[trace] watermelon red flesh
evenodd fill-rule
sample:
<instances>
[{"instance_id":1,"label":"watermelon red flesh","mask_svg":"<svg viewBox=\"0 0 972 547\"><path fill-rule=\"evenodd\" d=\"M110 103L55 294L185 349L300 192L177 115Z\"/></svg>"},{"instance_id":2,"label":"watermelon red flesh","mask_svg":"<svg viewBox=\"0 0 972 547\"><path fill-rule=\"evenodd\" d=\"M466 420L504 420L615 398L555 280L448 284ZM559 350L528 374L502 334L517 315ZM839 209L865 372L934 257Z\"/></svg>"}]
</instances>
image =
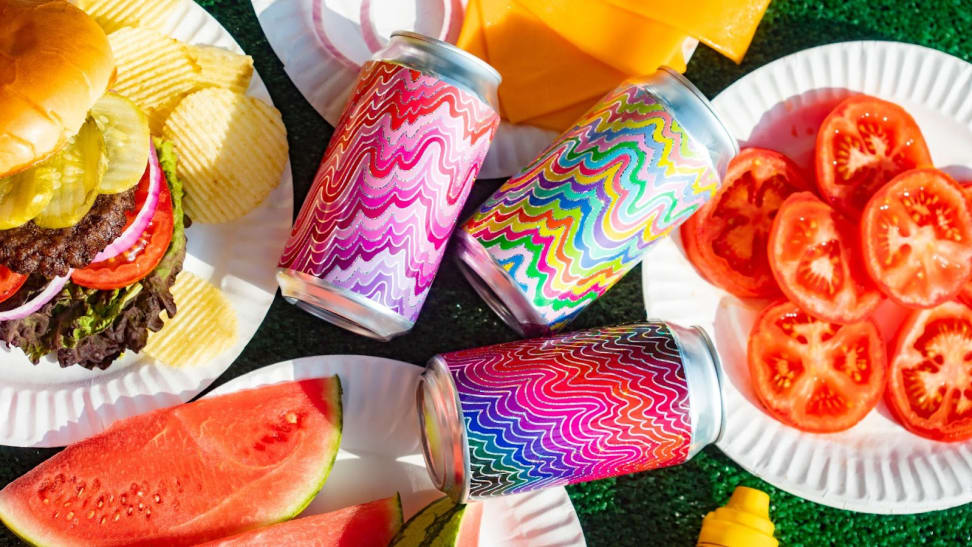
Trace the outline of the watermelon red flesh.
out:
<instances>
[{"instance_id":1,"label":"watermelon red flesh","mask_svg":"<svg viewBox=\"0 0 972 547\"><path fill-rule=\"evenodd\" d=\"M0 518L11 530L32 543L67 545L176 545L197 543L289 519L303 510L321 488L333 464L340 443L342 420L340 381L336 377L280 384L207 399L122 420L99 435L67 448L0 491Z\"/></svg>"},{"instance_id":2,"label":"watermelon red flesh","mask_svg":"<svg viewBox=\"0 0 972 547\"><path fill-rule=\"evenodd\" d=\"M401 527L403 522L400 496L395 496L323 514L298 519L208 543L204 547L310 546L319 547L386 547Z\"/></svg>"},{"instance_id":3,"label":"watermelon red flesh","mask_svg":"<svg viewBox=\"0 0 972 547\"><path fill-rule=\"evenodd\" d=\"M478 547L479 543L479 538L482 516L483 506L482 502L470 502L467 506L463 516L456 542L456 547Z\"/></svg>"}]
</instances>

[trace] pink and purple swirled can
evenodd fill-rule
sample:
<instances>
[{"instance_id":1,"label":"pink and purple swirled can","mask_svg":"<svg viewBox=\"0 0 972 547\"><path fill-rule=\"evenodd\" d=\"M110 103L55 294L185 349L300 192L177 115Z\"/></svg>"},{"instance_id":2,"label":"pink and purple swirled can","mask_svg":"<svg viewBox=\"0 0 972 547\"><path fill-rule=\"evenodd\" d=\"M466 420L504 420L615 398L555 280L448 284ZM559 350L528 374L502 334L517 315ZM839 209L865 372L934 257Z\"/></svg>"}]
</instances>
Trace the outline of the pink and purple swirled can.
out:
<instances>
[{"instance_id":1,"label":"pink and purple swirled can","mask_svg":"<svg viewBox=\"0 0 972 547\"><path fill-rule=\"evenodd\" d=\"M723 430L724 412L717 354L702 328L686 328L655 320L637 324L587 330L443 354L431 359L418 387L417 404L426 463L434 485L459 501L484 499L669 466L685 462L705 446L716 441Z\"/></svg>"},{"instance_id":2,"label":"pink and purple swirled can","mask_svg":"<svg viewBox=\"0 0 972 547\"><path fill-rule=\"evenodd\" d=\"M279 262L277 278L284 298L310 313L359 334L386 340L409 331L418 317L461 211L499 124L496 90L501 77L487 63L446 43L410 32L395 32L388 45L363 66L351 98L339 122Z\"/></svg>"}]
</instances>

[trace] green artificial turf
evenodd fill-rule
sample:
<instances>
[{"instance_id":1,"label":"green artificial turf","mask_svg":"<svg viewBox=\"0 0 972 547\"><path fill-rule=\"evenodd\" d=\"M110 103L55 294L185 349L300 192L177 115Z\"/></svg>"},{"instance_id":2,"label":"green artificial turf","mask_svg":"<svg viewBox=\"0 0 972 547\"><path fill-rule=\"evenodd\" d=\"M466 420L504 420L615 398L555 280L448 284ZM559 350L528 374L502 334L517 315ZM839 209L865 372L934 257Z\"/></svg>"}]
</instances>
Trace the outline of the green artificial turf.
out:
<instances>
[{"instance_id":1,"label":"green artificial turf","mask_svg":"<svg viewBox=\"0 0 972 547\"><path fill-rule=\"evenodd\" d=\"M762 488L772 495L772 515L778 527L777 536L784 545L943 545L972 544L972 506L910 516L875 516L832 509L783 493L745 472L712 446L682 466L573 486L569 490L590 545L693 545L703 515L726 501L736 484ZM916 43L940 49L968 60L972 57L972 5L967 1L953 0L896 2L892 0L805 1L781 0L772 4L743 63L738 66L701 46L690 64L686 75L711 97L746 73L778 57L818 44L857 39L884 39ZM471 291L448 261L438 276L417 327L409 334L389 343L374 342L328 325L288 305L278 297L260 330L240 358L218 383L267 364L306 355L351 353L379 355L421 364L436 353L514 339L516 335L502 325ZM263 36L248 0L201 0L252 56L288 126L298 207L304 198L331 131L291 84ZM634 271L577 320L575 327L595 326L643 319L639 271ZM0 486L15 479L55 451L0 448ZM468 202L477 204L499 184L495 180L478 184ZM14 544L14 536L0 531L0 544Z\"/></svg>"}]
</instances>

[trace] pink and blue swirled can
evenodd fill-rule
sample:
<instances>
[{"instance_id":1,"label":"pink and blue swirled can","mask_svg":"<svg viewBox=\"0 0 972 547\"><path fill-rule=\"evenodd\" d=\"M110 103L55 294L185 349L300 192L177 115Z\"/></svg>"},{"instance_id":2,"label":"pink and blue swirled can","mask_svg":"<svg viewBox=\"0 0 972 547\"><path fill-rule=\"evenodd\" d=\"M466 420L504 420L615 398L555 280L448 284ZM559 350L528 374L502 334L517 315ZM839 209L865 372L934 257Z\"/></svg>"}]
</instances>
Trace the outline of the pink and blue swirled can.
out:
<instances>
[{"instance_id":1,"label":"pink and blue swirled can","mask_svg":"<svg viewBox=\"0 0 972 547\"><path fill-rule=\"evenodd\" d=\"M674 465L687 461L703 447L716 441L723 429L724 413L717 354L702 328L687 328L656 321L575 332L444 354L434 357L428 364L417 392L417 404L427 467L435 485L460 502L519 493Z\"/></svg>"},{"instance_id":2,"label":"pink and blue swirled can","mask_svg":"<svg viewBox=\"0 0 972 547\"><path fill-rule=\"evenodd\" d=\"M460 213L499 124L496 93L500 77L487 63L446 43L409 32L395 32L388 45L363 66L351 98L339 122L279 262L277 278L284 298L314 315L358 333L385 341L410 330L419 315Z\"/></svg>"}]
</instances>

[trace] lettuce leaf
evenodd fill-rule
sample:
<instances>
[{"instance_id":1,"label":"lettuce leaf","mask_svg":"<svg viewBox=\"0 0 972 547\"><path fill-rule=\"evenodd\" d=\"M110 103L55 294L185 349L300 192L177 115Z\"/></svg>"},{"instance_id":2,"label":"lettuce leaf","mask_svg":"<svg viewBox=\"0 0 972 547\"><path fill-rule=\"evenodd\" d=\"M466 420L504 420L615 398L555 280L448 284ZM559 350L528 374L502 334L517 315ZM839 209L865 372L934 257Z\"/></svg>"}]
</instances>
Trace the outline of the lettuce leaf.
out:
<instances>
[{"instance_id":1,"label":"lettuce leaf","mask_svg":"<svg viewBox=\"0 0 972 547\"><path fill-rule=\"evenodd\" d=\"M12 346L20 347L34 363L54 351L61 366L81 365L87 368L106 368L126 350L139 351L145 346L149 331L158 331L163 325L160 315L164 309L171 317L177 311L170 289L182 267L186 251L185 220L182 202L184 188L176 175L176 156L172 142L155 140L157 152L172 197L174 221L173 238L167 251L154 271L141 281L127 287L110 291L88 289L69 282L56 297L37 312L23 319L0 323L0 339Z\"/></svg>"}]
</instances>

